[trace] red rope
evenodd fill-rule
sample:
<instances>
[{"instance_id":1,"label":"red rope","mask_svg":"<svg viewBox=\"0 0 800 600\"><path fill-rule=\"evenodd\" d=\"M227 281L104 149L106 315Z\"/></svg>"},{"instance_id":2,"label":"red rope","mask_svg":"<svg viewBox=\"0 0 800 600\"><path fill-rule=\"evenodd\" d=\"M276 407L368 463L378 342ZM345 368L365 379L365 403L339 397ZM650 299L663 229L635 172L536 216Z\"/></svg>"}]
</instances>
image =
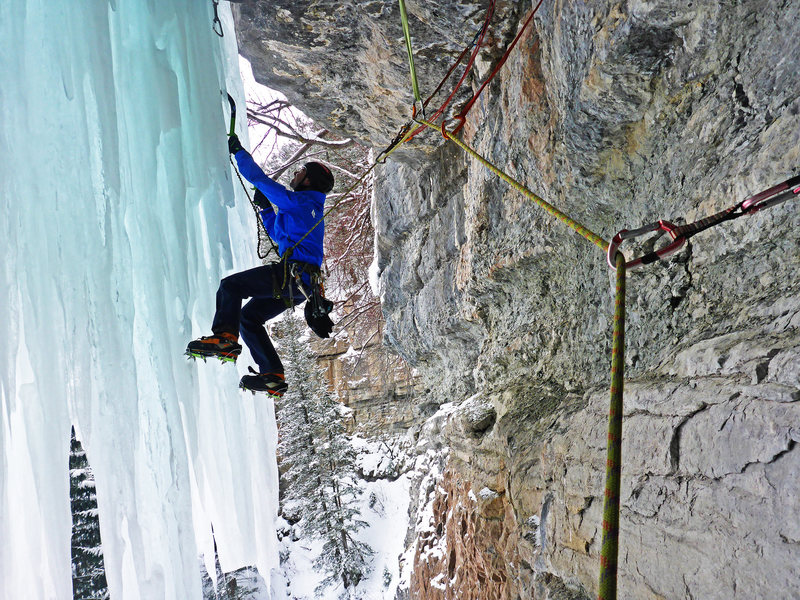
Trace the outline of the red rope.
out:
<instances>
[{"instance_id":1,"label":"red rope","mask_svg":"<svg viewBox=\"0 0 800 600\"><path fill-rule=\"evenodd\" d=\"M444 84L458 65L460 64L464 57L470 49L476 42L476 39L474 38L472 43L464 48L458 58L450 68L446 74L432 94L424 101L423 106L426 107L432 98L440 91Z\"/></svg>"},{"instance_id":2,"label":"red rope","mask_svg":"<svg viewBox=\"0 0 800 600\"><path fill-rule=\"evenodd\" d=\"M495 0L491 0L483 26L478 40L462 75L452 92L445 101L429 120L434 121L441 116L463 83L473 64L481 47L494 11L495 4ZM426 106L429 101L441 88L444 83L456 67L461 61L469 46L462 53L456 62L451 68L441 82L434 93L424 102L423 106ZM406 141L410 140L420 132L425 129L425 126L420 126L409 135Z\"/></svg>"},{"instance_id":3,"label":"red rope","mask_svg":"<svg viewBox=\"0 0 800 600\"><path fill-rule=\"evenodd\" d=\"M484 89L491 81L503 66L513 49L532 20L537 11L544 0L540 0L529 16L521 29L491 73L478 90L459 113L454 118L460 121L459 125L454 129L452 133L457 133L464 126L466 116Z\"/></svg>"}]
</instances>

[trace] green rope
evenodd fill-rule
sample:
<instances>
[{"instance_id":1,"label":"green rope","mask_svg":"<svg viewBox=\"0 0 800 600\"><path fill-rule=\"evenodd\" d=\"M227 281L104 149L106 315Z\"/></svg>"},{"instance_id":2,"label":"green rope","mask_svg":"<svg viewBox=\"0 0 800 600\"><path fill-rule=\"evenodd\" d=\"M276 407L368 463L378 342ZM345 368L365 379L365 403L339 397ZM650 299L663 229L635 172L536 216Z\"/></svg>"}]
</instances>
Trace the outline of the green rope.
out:
<instances>
[{"instance_id":1,"label":"green rope","mask_svg":"<svg viewBox=\"0 0 800 600\"><path fill-rule=\"evenodd\" d=\"M419 89L417 77L414 64L409 24L404 0L399 0L400 12L403 31L405 39L408 56L409 65L413 91L415 102L422 104L422 101Z\"/></svg>"},{"instance_id":2,"label":"green rope","mask_svg":"<svg viewBox=\"0 0 800 600\"><path fill-rule=\"evenodd\" d=\"M603 530L601 550L598 600L615 600L617 596L617 575L621 469L622 460L621 451L623 408L626 279L625 257L618 252L615 259L616 265L616 288L612 351L611 387L608 431L607 464L602 526Z\"/></svg>"},{"instance_id":3,"label":"green rope","mask_svg":"<svg viewBox=\"0 0 800 600\"><path fill-rule=\"evenodd\" d=\"M438 126L423 119L417 121L431 128L441 131L446 138L457 145L510 185L560 221L597 246L606 253L609 243L604 239L559 210L523 185L501 170L462 141Z\"/></svg>"},{"instance_id":4,"label":"green rope","mask_svg":"<svg viewBox=\"0 0 800 600\"><path fill-rule=\"evenodd\" d=\"M603 529L600 564L598 600L617 600L617 566L619 547L619 525L621 465L622 414L623 406L625 301L626 273L624 256L618 252L615 258L617 268L615 310L612 349L611 397L609 415L606 484L603 517ZM492 172L539 206L583 237L597 246L605 253L610 243L560 211L489 161L465 143L446 130L444 122L440 127L423 119L416 118L418 122L432 129L440 130L443 136L457 145ZM416 101L420 102L407 19L403 0L399 0L413 86Z\"/></svg>"}]
</instances>

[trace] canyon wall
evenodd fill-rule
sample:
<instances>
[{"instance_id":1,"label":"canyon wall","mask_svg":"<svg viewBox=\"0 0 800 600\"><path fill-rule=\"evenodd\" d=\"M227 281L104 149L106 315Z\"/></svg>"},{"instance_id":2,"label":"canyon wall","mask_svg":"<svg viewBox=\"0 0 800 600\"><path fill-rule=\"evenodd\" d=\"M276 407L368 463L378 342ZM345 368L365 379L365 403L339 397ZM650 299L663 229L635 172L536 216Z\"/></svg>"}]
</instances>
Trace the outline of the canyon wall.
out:
<instances>
[{"instance_id":1,"label":"canyon wall","mask_svg":"<svg viewBox=\"0 0 800 600\"><path fill-rule=\"evenodd\" d=\"M408 535L409 587L399 595L411 598L589 598L597 592L613 306L613 276L602 253L437 134L429 130L404 146L377 170L373 211L386 332L383 340L414 367L423 383L401 399L409 415L403 427L416 443L418 480L410 502L415 527ZM800 587L800 329L800 206L796 199L701 232L671 258L629 273L619 582L621 598L790 598ZM679 223L696 221L800 172L800 3L774 0L717 3L570 1L544 2L508 61L470 113L460 137L512 176L607 240L618 231L665 219ZM236 8L240 51L251 60L257 80L281 90L312 118L381 150L409 118L412 98L397 3L386 0L357 3L304 0L241 2ZM430 92L480 26L489 2L408 2L415 59L423 95ZM498 1L489 34L456 105L489 73L534 5ZM651 240L621 248L629 257L653 247Z\"/></svg>"}]
</instances>

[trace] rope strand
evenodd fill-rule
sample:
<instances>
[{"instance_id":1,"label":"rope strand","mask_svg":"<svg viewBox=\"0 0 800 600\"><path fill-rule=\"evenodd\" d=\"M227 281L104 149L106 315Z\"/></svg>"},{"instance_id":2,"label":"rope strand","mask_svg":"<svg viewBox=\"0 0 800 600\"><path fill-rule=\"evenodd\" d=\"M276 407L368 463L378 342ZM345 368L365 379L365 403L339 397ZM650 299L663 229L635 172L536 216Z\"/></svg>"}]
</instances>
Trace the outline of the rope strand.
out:
<instances>
[{"instance_id":1,"label":"rope strand","mask_svg":"<svg viewBox=\"0 0 800 600\"><path fill-rule=\"evenodd\" d=\"M271 245L271 249L280 258L280 254L278 248L267 232L260 217L259 208L250 196L243 179L231 156L229 154L229 161L232 165L242 187L255 213L257 224L258 237L257 254L260 259L264 260L269 254L270 250L262 251L262 245L263 239L262 232Z\"/></svg>"},{"instance_id":2,"label":"rope strand","mask_svg":"<svg viewBox=\"0 0 800 600\"><path fill-rule=\"evenodd\" d=\"M493 164L461 140L445 130L444 124L440 127L428 121L420 120L417 121L428 127L442 132L445 138L457 145L495 174L546 211L561 221L580 235L597 246L604 252L608 249L608 242L549 203Z\"/></svg>"},{"instance_id":3,"label":"rope strand","mask_svg":"<svg viewBox=\"0 0 800 600\"><path fill-rule=\"evenodd\" d=\"M410 35L410 31L406 9L404 0L399 0L400 13L407 51L414 98L415 100L415 105L418 102L422 104L413 57L413 53Z\"/></svg>"},{"instance_id":4,"label":"rope strand","mask_svg":"<svg viewBox=\"0 0 800 600\"><path fill-rule=\"evenodd\" d=\"M603 531L602 536L598 600L614 600L617 596L617 576L620 496L622 456L621 452L623 408L625 322L626 271L624 255L616 253L616 288L612 346L612 358L610 400L608 423L606 477L602 526Z\"/></svg>"}]
</instances>

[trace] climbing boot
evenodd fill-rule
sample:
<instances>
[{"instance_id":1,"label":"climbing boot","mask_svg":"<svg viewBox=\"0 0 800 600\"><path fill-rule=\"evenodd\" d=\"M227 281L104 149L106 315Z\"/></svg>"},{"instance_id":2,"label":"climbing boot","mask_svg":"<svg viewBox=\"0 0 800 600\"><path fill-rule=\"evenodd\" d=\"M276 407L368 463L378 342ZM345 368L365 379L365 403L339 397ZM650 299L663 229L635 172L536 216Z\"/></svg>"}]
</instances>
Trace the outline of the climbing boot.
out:
<instances>
[{"instance_id":1,"label":"climbing boot","mask_svg":"<svg viewBox=\"0 0 800 600\"><path fill-rule=\"evenodd\" d=\"M222 332L223 333L202 337L189 343L186 350L186 355L192 358L200 358L205 359L209 357L214 357L218 358L222 361L235 362L241 352L242 348L238 341L238 337L234 334Z\"/></svg>"},{"instance_id":2,"label":"climbing boot","mask_svg":"<svg viewBox=\"0 0 800 600\"><path fill-rule=\"evenodd\" d=\"M284 373L267 373L261 374L249 367L250 375L244 375L241 379L239 388L253 392L265 392L275 397L281 397L286 391L288 387L285 381Z\"/></svg>"}]
</instances>

